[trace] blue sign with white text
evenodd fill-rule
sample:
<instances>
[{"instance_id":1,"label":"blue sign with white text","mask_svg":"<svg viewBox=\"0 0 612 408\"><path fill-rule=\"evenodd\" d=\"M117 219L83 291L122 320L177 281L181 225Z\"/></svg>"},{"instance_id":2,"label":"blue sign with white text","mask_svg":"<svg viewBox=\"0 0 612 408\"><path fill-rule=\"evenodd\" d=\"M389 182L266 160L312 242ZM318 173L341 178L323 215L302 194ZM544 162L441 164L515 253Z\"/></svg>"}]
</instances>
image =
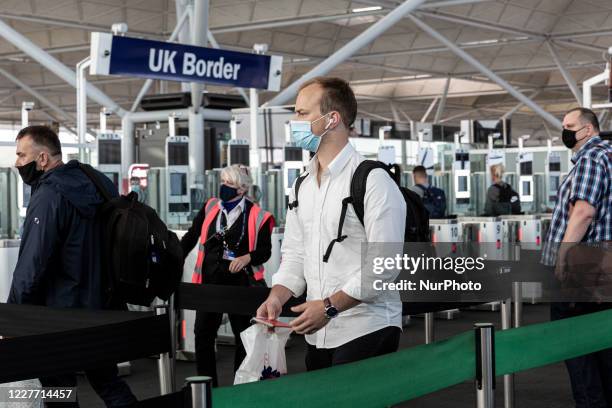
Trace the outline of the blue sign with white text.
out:
<instances>
[{"instance_id":1,"label":"blue sign with white text","mask_svg":"<svg viewBox=\"0 0 612 408\"><path fill-rule=\"evenodd\" d=\"M135 76L157 79L178 81L199 82L225 86L249 88L270 89L278 88L280 81L282 58L262 55L155 41L117 36L113 36L110 51L110 62L107 74Z\"/></svg>"}]
</instances>

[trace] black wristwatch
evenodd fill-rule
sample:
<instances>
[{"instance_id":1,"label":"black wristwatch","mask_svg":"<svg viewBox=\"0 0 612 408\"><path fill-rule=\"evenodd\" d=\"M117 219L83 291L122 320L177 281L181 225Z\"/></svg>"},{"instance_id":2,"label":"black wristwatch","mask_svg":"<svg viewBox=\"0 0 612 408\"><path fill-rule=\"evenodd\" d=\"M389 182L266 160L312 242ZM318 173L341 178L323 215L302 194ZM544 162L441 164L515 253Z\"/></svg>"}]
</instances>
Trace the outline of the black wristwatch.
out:
<instances>
[{"instance_id":1,"label":"black wristwatch","mask_svg":"<svg viewBox=\"0 0 612 408\"><path fill-rule=\"evenodd\" d=\"M323 300L324 301L325 311L325 315L327 319L331 319L337 316L339 312L338 311L336 307L332 305L330 300L328 297Z\"/></svg>"}]
</instances>

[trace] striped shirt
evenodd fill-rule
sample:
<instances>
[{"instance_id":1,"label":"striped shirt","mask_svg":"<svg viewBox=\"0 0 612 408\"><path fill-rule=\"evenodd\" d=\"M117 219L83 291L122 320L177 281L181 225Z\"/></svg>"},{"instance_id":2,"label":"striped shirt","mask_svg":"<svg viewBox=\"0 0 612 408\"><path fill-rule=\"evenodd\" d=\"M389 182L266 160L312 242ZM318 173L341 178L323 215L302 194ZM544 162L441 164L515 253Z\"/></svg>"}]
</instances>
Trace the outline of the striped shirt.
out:
<instances>
[{"instance_id":1,"label":"striped shirt","mask_svg":"<svg viewBox=\"0 0 612 408\"><path fill-rule=\"evenodd\" d=\"M612 240L612 196L611 192L612 174L612 145L595 135L575 153L571 160L574 166L562 183L558 190L557 199L543 253L542 261L545 265L554 266L556 261L559 245L563 240L568 224L571 205L580 200L586 201L596 209L596 213L581 242L599 242Z\"/></svg>"}]
</instances>

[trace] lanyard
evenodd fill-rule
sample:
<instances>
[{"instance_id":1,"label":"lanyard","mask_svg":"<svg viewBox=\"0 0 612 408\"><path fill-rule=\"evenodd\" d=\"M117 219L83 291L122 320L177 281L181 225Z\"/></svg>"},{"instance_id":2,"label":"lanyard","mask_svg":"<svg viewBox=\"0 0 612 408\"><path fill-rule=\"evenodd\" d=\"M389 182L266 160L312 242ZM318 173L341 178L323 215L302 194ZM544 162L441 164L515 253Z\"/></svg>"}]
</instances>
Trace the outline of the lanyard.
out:
<instances>
[{"instance_id":1,"label":"lanyard","mask_svg":"<svg viewBox=\"0 0 612 408\"><path fill-rule=\"evenodd\" d=\"M246 228L246 206L243 212L242 227L240 236L237 242L234 246L234 249L237 249L242 241L244 237ZM227 233L230 231L233 226L228 228L227 225L226 226L222 226L222 230L220 232L221 238L222 236L223 244L224 248L229 249L229 245L226 240ZM221 216L223 216L223 213L221 213Z\"/></svg>"}]
</instances>

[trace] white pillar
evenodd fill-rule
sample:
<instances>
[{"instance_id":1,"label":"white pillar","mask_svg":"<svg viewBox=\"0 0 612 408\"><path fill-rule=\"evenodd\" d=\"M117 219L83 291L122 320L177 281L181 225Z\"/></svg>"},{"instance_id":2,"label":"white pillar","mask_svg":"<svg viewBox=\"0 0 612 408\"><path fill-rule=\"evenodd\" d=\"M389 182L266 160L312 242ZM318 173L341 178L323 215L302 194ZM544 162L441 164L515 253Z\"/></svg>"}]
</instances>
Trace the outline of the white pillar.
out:
<instances>
[{"instance_id":1,"label":"white pillar","mask_svg":"<svg viewBox=\"0 0 612 408\"><path fill-rule=\"evenodd\" d=\"M86 161L85 147L87 126L87 82L85 76L85 70L89 67L91 62L90 57L87 57L76 64L76 71L77 79L76 77L77 109L77 131L79 139L79 161L84 164Z\"/></svg>"},{"instance_id":2,"label":"white pillar","mask_svg":"<svg viewBox=\"0 0 612 408\"><path fill-rule=\"evenodd\" d=\"M249 155L250 167L253 174L257 175L261 164L259 155L258 136L258 110L259 102L257 89L251 87L249 96L250 104L250 157Z\"/></svg>"},{"instance_id":3,"label":"white pillar","mask_svg":"<svg viewBox=\"0 0 612 408\"><path fill-rule=\"evenodd\" d=\"M190 184L196 179L196 176L204 174L204 119L201 108L196 112L189 108L188 120L189 126L189 160Z\"/></svg>"},{"instance_id":4,"label":"white pillar","mask_svg":"<svg viewBox=\"0 0 612 408\"><path fill-rule=\"evenodd\" d=\"M134 163L134 154L135 150L134 145L134 123L131 119L129 113L122 118L122 127L123 133L121 141L121 168L122 182L120 188L120 192L127 193L128 175L129 167Z\"/></svg>"}]
</instances>

